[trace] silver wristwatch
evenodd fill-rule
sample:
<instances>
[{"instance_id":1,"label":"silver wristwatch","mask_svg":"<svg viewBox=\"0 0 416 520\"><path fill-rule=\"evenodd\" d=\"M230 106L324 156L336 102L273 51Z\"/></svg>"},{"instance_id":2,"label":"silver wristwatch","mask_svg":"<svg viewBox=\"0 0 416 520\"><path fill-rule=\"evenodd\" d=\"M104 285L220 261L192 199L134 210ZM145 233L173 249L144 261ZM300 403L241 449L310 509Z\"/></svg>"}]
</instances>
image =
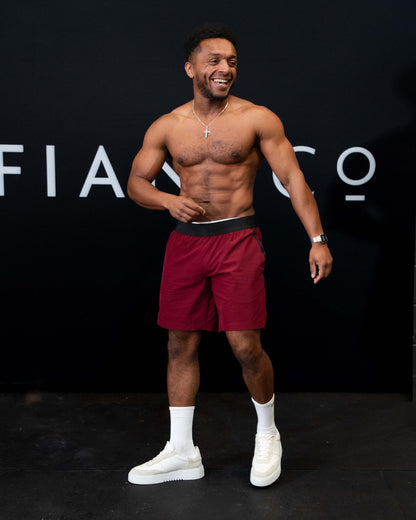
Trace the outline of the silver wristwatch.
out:
<instances>
[{"instance_id":1,"label":"silver wristwatch","mask_svg":"<svg viewBox=\"0 0 416 520\"><path fill-rule=\"evenodd\" d=\"M311 239L311 243L316 243L318 242L323 244L327 244L328 240L328 239L327 235L323 233Z\"/></svg>"}]
</instances>

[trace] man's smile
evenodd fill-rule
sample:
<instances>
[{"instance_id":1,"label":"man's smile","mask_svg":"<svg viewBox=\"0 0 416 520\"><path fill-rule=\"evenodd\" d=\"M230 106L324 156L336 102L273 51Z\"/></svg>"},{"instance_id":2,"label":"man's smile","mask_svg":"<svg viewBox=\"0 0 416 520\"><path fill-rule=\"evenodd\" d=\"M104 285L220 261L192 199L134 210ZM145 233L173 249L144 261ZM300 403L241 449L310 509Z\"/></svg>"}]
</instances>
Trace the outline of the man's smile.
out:
<instances>
[{"instance_id":1,"label":"man's smile","mask_svg":"<svg viewBox=\"0 0 416 520\"><path fill-rule=\"evenodd\" d=\"M214 85L222 89L226 88L231 84L231 80L223 78L212 78L211 80Z\"/></svg>"}]
</instances>

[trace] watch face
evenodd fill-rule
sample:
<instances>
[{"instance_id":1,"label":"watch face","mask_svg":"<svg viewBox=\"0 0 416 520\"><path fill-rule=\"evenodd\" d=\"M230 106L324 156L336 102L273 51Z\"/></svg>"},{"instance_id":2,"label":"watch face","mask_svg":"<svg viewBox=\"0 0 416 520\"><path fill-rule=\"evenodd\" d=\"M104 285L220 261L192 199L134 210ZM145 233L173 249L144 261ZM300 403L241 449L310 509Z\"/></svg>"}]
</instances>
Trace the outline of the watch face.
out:
<instances>
[{"instance_id":1,"label":"watch face","mask_svg":"<svg viewBox=\"0 0 416 520\"><path fill-rule=\"evenodd\" d=\"M321 243L323 244L326 244L328 242L328 238L326 234L322 234L320 235L321 239Z\"/></svg>"}]
</instances>

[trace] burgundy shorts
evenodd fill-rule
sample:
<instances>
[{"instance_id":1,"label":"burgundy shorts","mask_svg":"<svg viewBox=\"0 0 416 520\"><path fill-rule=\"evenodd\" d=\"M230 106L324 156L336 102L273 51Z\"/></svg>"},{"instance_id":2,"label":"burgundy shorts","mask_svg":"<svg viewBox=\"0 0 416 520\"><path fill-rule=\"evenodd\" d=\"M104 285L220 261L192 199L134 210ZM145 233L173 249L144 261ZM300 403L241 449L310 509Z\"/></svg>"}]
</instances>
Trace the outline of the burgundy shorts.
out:
<instances>
[{"instance_id":1,"label":"burgundy shorts","mask_svg":"<svg viewBox=\"0 0 416 520\"><path fill-rule=\"evenodd\" d=\"M264 274L265 256L260 231L256 224L255 215L225 221L206 224L178 223L175 230L171 234L167 244L161 284L158 324L162 327L172 330L200 330L217 331L250 330L264 328L266 319Z\"/></svg>"}]
</instances>

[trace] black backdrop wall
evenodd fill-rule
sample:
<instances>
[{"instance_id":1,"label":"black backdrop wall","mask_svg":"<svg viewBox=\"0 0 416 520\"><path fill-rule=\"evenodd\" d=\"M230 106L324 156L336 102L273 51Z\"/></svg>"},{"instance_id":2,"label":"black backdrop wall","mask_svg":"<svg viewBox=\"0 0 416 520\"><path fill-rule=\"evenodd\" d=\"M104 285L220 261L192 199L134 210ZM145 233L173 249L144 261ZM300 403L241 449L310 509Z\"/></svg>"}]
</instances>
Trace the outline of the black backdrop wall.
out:
<instances>
[{"instance_id":1,"label":"black backdrop wall","mask_svg":"<svg viewBox=\"0 0 416 520\"><path fill-rule=\"evenodd\" d=\"M144 132L154 119L192 98L191 84L183 72L182 40L193 26L210 20L230 24L240 39L239 75L234 94L270 108L282 118L289 138L298 151L298 158L319 205L335 260L332 278L314 288L308 276L308 239L266 163L260 169L255 190L255 201L268 255L267 276L269 321L262 340L275 365L277 390L408 391L411 384L412 279L414 171L412 163L416 99L415 37L416 5L410 0L381 0L254 3L244 0L216 3L116 0L73 0L71 4L44 0L2 1L0 20L0 84L1 346L0 384L9 385L151 391L164 390L166 332L156 326L158 291L165 242L174 224L168 213L147 211L134 205L125 194L131 161L141 145ZM222 335L206 334L201 348L202 390L233 390L243 388L239 370ZM178 187L164 171L157 180L158 187L177 193Z\"/></svg>"}]
</instances>

